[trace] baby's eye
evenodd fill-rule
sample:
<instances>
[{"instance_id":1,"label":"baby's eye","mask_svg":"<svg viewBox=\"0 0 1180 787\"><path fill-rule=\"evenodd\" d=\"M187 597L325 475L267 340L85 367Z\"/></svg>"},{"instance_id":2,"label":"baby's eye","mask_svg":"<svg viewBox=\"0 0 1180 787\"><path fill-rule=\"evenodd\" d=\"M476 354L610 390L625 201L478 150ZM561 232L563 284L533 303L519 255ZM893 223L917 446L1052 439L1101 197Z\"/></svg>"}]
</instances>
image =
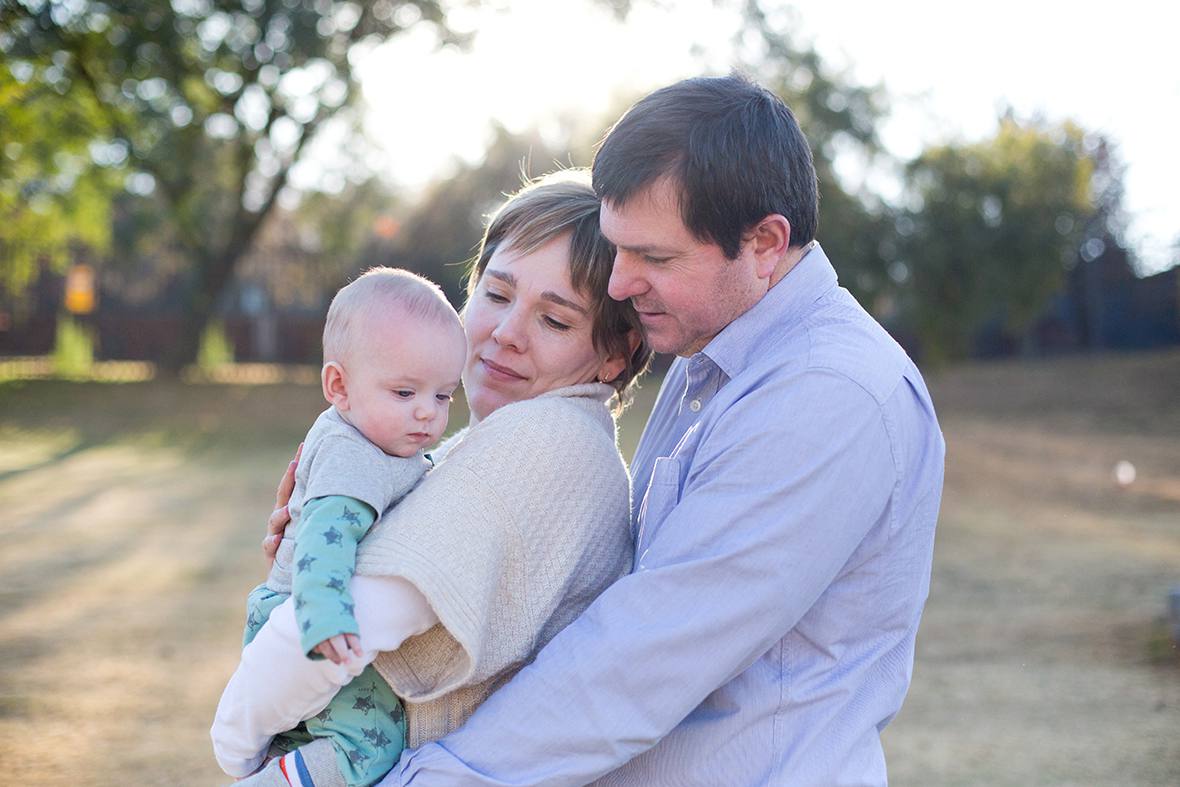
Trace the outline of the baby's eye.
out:
<instances>
[{"instance_id":1,"label":"baby's eye","mask_svg":"<svg viewBox=\"0 0 1180 787\"><path fill-rule=\"evenodd\" d=\"M452 401L453 395L448 393L441 393L436 395L436 399L441 402L448 402L448 403Z\"/></svg>"},{"instance_id":2,"label":"baby's eye","mask_svg":"<svg viewBox=\"0 0 1180 787\"><path fill-rule=\"evenodd\" d=\"M397 389L393 391L394 395L400 398L405 399L411 399L414 395L414 391L406 389Z\"/></svg>"}]
</instances>

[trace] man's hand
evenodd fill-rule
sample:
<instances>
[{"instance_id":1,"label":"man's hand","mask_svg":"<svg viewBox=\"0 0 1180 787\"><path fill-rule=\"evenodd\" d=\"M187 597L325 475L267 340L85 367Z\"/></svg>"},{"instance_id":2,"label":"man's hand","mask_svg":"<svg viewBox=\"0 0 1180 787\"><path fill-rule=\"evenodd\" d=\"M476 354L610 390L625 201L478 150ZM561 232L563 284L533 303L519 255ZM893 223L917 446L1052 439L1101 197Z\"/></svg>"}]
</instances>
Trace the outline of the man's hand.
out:
<instances>
[{"instance_id":1,"label":"man's hand","mask_svg":"<svg viewBox=\"0 0 1180 787\"><path fill-rule=\"evenodd\" d=\"M268 566L273 562L285 529L290 520L288 506L295 484L295 474L304 444L300 443L294 457L289 464L280 481L276 491L275 508L267 521L267 533L262 542L262 547Z\"/></svg>"},{"instance_id":2,"label":"man's hand","mask_svg":"<svg viewBox=\"0 0 1180 787\"><path fill-rule=\"evenodd\" d=\"M355 634L346 633L324 640L312 650L335 664L342 664L352 660L352 656L361 657L362 651L359 636Z\"/></svg>"}]
</instances>

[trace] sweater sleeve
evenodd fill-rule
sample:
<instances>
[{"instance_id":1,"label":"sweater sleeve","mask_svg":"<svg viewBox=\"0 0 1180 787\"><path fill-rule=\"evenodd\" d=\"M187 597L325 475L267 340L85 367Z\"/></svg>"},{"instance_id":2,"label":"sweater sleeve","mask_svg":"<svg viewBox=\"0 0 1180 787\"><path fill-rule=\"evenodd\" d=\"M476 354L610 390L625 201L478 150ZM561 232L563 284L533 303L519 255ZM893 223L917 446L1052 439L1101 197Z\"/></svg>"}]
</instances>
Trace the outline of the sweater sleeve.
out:
<instances>
[{"instance_id":1,"label":"sweater sleeve","mask_svg":"<svg viewBox=\"0 0 1180 787\"><path fill-rule=\"evenodd\" d=\"M358 573L405 577L421 591L439 617L440 625L379 657L377 667L399 696L415 703L431 700L462 686L482 682L524 662L564 608L563 601L583 591L585 576L616 576L627 569L618 562L626 548L616 541L605 551L592 548L598 531L625 533L628 505L626 473L610 434L572 406L560 400L522 403L502 408L472 430L424 482L373 528L358 552Z\"/></svg>"}]
</instances>

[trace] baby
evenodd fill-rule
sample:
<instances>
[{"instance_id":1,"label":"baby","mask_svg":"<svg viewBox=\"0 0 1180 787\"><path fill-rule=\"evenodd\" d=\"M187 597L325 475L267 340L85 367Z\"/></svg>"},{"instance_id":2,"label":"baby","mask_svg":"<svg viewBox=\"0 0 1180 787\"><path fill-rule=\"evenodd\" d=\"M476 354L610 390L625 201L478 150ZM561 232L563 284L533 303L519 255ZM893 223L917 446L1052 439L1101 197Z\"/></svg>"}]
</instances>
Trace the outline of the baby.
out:
<instances>
[{"instance_id":1,"label":"baby","mask_svg":"<svg viewBox=\"0 0 1180 787\"><path fill-rule=\"evenodd\" d=\"M229 775L242 778L259 769L272 736L307 718L303 726L274 740L278 750L290 750L319 737L331 740L342 781L350 785L375 783L397 760L404 742L404 719L398 699L369 664L375 654L362 643L350 583L354 574L357 545L377 519L413 488L432 465L424 450L436 442L446 428L450 402L465 362L466 342L458 315L435 284L406 270L373 268L339 291L330 305L323 337L324 363L321 376L324 397L331 406L318 417L305 439L289 507L291 519L267 581L250 593L242 663L223 694L211 733L218 762ZM275 648L295 646L312 659L325 659L338 666L330 679L344 686L327 707L310 719L298 712L294 719L282 715L268 692L284 689L281 677L264 672L283 662ZM295 615L286 644L272 636L255 639L264 624L281 630L285 603ZM259 775L263 783L297 783L283 761Z\"/></svg>"}]
</instances>

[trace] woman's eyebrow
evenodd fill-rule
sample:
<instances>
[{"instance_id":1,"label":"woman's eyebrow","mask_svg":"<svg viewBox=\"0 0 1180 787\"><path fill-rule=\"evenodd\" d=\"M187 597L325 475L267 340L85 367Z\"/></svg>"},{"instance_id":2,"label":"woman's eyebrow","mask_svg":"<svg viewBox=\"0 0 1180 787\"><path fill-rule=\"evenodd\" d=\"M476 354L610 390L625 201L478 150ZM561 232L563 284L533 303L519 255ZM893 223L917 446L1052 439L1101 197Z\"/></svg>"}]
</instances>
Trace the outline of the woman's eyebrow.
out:
<instances>
[{"instance_id":1,"label":"woman's eyebrow","mask_svg":"<svg viewBox=\"0 0 1180 787\"><path fill-rule=\"evenodd\" d=\"M541 296L544 300L552 302L564 307L572 310L584 316L588 314L587 309L576 302L571 301L552 291L544 291Z\"/></svg>"},{"instance_id":2,"label":"woman's eyebrow","mask_svg":"<svg viewBox=\"0 0 1180 787\"><path fill-rule=\"evenodd\" d=\"M542 299L572 310L584 316L589 314L587 308L551 290L546 290L541 295ZM517 287L517 278L510 272L486 268L483 275L495 278L512 287Z\"/></svg>"},{"instance_id":3,"label":"woman's eyebrow","mask_svg":"<svg viewBox=\"0 0 1180 787\"><path fill-rule=\"evenodd\" d=\"M486 268L484 274L502 281L510 286L516 286L516 278L512 273Z\"/></svg>"}]
</instances>

